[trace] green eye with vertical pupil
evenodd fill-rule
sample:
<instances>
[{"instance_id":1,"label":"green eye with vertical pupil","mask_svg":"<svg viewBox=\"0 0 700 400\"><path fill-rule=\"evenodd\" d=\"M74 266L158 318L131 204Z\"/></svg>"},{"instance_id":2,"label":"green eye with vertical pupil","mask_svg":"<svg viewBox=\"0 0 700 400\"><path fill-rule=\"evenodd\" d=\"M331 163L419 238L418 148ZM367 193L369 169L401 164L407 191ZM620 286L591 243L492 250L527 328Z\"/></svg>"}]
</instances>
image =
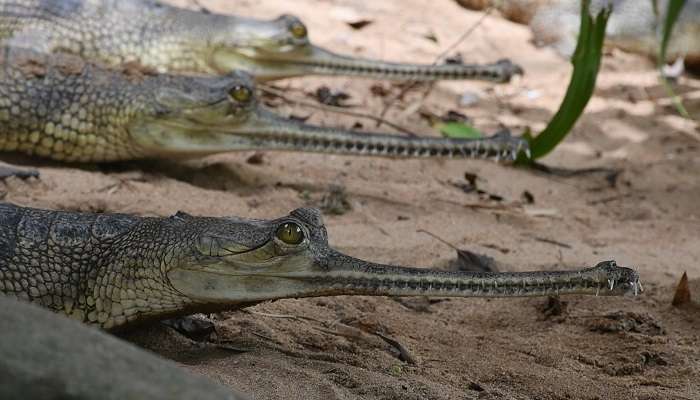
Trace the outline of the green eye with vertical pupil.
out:
<instances>
[{"instance_id":1,"label":"green eye with vertical pupil","mask_svg":"<svg viewBox=\"0 0 700 400\"><path fill-rule=\"evenodd\" d=\"M300 226L294 223L288 222L283 224L277 229L276 234L277 238L283 242L287 244L293 245L297 245L301 243L304 239L304 235L302 230Z\"/></svg>"},{"instance_id":2,"label":"green eye with vertical pupil","mask_svg":"<svg viewBox=\"0 0 700 400\"><path fill-rule=\"evenodd\" d=\"M250 99L251 95L251 91L248 87L237 85L232 88L229 93L231 95L234 100L241 102L246 102Z\"/></svg>"}]
</instances>

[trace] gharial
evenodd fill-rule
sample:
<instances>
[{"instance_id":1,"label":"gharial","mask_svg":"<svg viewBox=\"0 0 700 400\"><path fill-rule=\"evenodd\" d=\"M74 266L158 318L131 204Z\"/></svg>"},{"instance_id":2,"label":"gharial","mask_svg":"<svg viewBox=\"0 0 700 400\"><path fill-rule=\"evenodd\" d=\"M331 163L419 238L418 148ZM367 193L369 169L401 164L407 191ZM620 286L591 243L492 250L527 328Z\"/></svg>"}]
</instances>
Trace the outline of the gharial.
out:
<instances>
[{"instance_id":1,"label":"gharial","mask_svg":"<svg viewBox=\"0 0 700 400\"><path fill-rule=\"evenodd\" d=\"M273 220L253 220L234 217L196 217L181 212L166 218L108 214L95 214L40 210L2 203L0 207L0 292L39 304L54 311L106 329L124 328L137 323L193 313L237 309L267 300L336 295L482 297L506 297L575 294L615 295L636 294L641 288L638 274L632 269L617 266L614 261L602 262L592 268L570 271L509 272L453 272L377 264L344 255L329 246L327 232L319 212L308 208L296 209L286 216Z\"/></svg>"},{"instance_id":2,"label":"gharial","mask_svg":"<svg viewBox=\"0 0 700 400\"><path fill-rule=\"evenodd\" d=\"M27 49L6 46L0 48L0 150L21 152L66 161L94 162L147 158L169 158L177 156L195 156L237 150L288 150L399 157L489 157L497 159L514 159L519 152L528 150L527 141L504 134L477 140L401 136L388 134L368 134L309 125L279 117L257 105L254 85L249 75L242 72L234 72L221 76L197 76L162 74L138 67L106 68L73 55L61 54L45 54Z\"/></svg>"},{"instance_id":3,"label":"gharial","mask_svg":"<svg viewBox=\"0 0 700 400\"><path fill-rule=\"evenodd\" d=\"M252 73L259 81L311 74L334 75L350 75L389 79L414 80L459 79L479 79L500 82L508 81L515 74L522 74L522 69L508 60L503 60L490 64L459 64L425 65L392 63L339 55L309 43L307 28L298 18L290 15L283 15L273 20L263 20L188 10L149 0L72 0L56 1L34 0L0 0L0 40L9 45L28 48L47 53L61 52L74 54L112 66L132 62L164 72L180 72L225 73L241 69Z\"/></svg>"}]
</instances>

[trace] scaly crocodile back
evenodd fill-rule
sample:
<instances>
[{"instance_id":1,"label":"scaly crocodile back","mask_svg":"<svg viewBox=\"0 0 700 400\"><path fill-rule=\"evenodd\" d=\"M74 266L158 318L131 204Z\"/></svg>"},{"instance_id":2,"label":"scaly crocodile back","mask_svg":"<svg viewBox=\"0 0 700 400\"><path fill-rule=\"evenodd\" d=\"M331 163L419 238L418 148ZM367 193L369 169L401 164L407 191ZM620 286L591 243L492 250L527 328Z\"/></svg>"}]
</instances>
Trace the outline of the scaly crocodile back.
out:
<instances>
[{"instance_id":1,"label":"scaly crocodile back","mask_svg":"<svg viewBox=\"0 0 700 400\"><path fill-rule=\"evenodd\" d=\"M0 150L21 152L67 161L106 161L137 157L141 153L131 140L125 126L136 114L153 105L152 92L148 90L147 79L137 75L100 68L77 57L68 55L44 55L30 50L0 46Z\"/></svg>"},{"instance_id":2,"label":"scaly crocodile back","mask_svg":"<svg viewBox=\"0 0 700 400\"><path fill-rule=\"evenodd\" d=\"M166 262L172 262L169 246L177 246L183 239L171 220L160 218L142 218L118 214L93 214L39 210L0 203L0 292L39 304L54 311L66 314L82 321L108 328L143 317L149 313L180 309L188 300L168 286L162 268Z\"/></svg>"},{"instance_id":3,"label":"scaly crocodile back","mask_svg":"<svg viewBox=\"0 0 700 400\"><path fill-rule=\"evenodd\" d=\"M0 39L7 44L27 48L46 53L65 52L113 66L134 62L154 68L162 72L173 70L182 70L202 72L212 72L202 57L195 53L192 41L205 41L210 31L216 27L225 25L227 17L196 12L169 6L152 0L0 0Z\"/></svg>"}]
</instances>

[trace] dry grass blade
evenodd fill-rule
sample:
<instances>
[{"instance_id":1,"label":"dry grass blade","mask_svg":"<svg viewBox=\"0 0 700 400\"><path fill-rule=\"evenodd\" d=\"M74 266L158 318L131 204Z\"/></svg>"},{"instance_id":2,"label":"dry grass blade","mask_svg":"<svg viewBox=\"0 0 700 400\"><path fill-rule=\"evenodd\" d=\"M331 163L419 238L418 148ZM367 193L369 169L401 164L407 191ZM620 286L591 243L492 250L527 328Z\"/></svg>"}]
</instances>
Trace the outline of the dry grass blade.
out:
<instances>
[{"instance_id":1,"label":"dry grass blade","mask_svg":"<svg viewBox=\"0 0 700 400\"><path fill-rule=\"evenodd\" d=\"M375 336L376 335L399 351L399 359L411 365L417 365L418 363L416 359L408 349L401 343L395 339L385 335L379 332L375 332Z\"/></svg>"}]
</instances>

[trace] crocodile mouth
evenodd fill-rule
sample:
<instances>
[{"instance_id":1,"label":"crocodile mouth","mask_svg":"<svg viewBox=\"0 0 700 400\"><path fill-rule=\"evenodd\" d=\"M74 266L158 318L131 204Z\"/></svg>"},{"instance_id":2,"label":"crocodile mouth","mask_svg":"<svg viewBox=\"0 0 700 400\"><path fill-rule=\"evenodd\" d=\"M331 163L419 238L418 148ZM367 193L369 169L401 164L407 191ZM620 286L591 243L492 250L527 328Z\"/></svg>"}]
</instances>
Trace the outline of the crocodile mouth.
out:
<instances>
[{"instance_id":1,"label":"crocodile mouth","mask_svg":"<svg viewBox=\"0 0 700 400\"><path fill-rule=\"evenodd\" d=\"M379 79L426 81L445 80L482 80L502 83L510 81L513 76L523 74L522 68L508 60L500 60L494 63L480 64L440 64L436 65L426 64L399 63L341 55L307 43L304 47L284 46L274 51L256 47L237 48L233 51L228 49L221 49L212 55L210 62L218 72L224 73L236 68L247 68L258 80L263 81L305 75L346 75Z\"/></svg>"}]
</instances>

